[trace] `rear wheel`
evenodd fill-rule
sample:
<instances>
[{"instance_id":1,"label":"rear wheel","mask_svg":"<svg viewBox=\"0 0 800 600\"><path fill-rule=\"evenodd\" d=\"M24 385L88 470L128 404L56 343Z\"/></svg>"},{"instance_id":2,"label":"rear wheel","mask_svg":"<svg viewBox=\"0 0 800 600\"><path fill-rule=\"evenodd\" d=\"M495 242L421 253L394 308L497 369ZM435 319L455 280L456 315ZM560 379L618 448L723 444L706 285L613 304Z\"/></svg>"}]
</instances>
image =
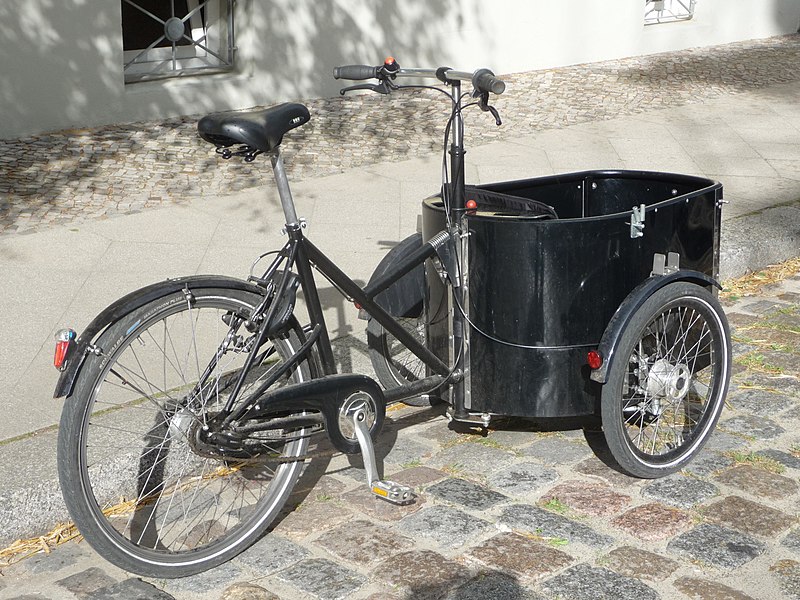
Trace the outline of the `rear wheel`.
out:
<instances>
[{"instance_id":1,"label":"rear wheel","mask_svg":"<svg viewBox=\"0 0 800 600\"><path fill-rule=\"evenodd\" d=\"M98 353L87 358L73 392L64 405L59 436L59 475L65 502L81 533L102 556L126 570L153 577L178 577L200 572L232 558L256 540L270 524L287 499L302 470L310 425L268 430L251 421L217 431L213 425L250 351L259 353L241 391L243 402L295 352L300 342L296 328L254 350L254 337L242 324L262 297L236 289L208 288L170 294L136 310L109 327L96 342ZM309 379L312 373L304 362L276 380L275 387Z\"/></svg>"},{"instance_id":2,"label":"rear wheel","mask_svg":"<svg viewBox=\"0 0 800 600\"><path fill-rule=\"evenodd\" d=\"M723 406L731 371L731 351L728 325L721 307L715 297L700 286L679 281L655 292L634 315L623 334L602 393L601 415L604 435L610 451L621 467L631 475L646 478L659 477L679 470L697 454L711 435Z\"/></svg>"}]
</instances>

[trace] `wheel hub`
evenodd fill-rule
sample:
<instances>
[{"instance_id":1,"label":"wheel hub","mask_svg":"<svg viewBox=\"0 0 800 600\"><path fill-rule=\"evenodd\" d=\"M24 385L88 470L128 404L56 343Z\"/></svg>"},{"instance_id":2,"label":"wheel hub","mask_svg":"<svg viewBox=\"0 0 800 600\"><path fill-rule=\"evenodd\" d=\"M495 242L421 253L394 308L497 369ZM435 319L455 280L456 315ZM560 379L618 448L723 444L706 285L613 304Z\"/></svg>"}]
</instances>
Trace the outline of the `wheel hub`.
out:
<instances>
[{"instance_id":1,"label":"wheel hub","mask_svg":"<svg viewBox=\"0 0 800 600\"><path fill-rule=\"evenodd\" d=\"M649 396L657 398L663 398L673 402L681 401L687 394L690 388L692 374L688 366L683 363L674 364L666 359L659 359L649 370L647 378L646 389Z\"/></svg>"},{"instance_id":2,"label":"wheel hub","mask_svg":"<svg viewBox=\"0 0 800 600\"><path fill-rule=\"evenodd\" d=\"M275 446L276 440L266 439L256 439L228 428L220 429L214 423L213 416L210 412L207 425L194 417L187 431L187 440L194 453L201 457L222 460L238 459L243 460L250 460L265 455L271 456L276 453Z\"/></svg>"},{"instance_id":3,"label":"wheel hub","mask_svg":"<svg viewBox=\"0 0 800 600\"><path fill-rule=\"evenodd\" d=\"M173 415L169 422L169 433L171 438L176 439L184 439L188 437L190 429L197 420L196 416L187 408L184 408Z\"/></svg>"}]
</instances>

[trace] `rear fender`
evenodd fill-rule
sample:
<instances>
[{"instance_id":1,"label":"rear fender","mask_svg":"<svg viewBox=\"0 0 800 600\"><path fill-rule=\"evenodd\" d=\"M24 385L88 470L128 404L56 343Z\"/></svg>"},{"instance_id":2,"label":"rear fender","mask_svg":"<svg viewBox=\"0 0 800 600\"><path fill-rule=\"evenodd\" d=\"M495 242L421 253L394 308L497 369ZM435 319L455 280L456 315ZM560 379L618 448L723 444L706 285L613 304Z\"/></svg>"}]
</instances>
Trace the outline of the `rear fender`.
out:
<instances>
[{"instance_id":1,"label":"rear fender","mask_svg":"<svg viewBox=\"0 0 800 600\"><path fill-rule=\"evenodd\" d=\"M617 349L621 338L631 319L636 312L647 300L656 291L672 283L681 281L693 283L701 286L722 289L720 284L716 280L701 272L692 270L679 270L666 275L653 275L634 288L619 307L606 327L597 350L603 358L602 365L597 369L592 370L590 377L593 381L606 384L609 369L615 358Z\"/></svg>"},{"instance_id":2,"label":"rear fender","mask_svg":"<svg viewBox=\"0 0 800 600\"><path fill-rule=\"evenodd\" d=\"M172 279L152 284L132 292L114 302L98 314L71 345L66 358L66 362L56 385L54 398L67 397L71 395L74 383L87 356L91 351L90 346L97 336L109 326L133 311L153 301L179 291L203 288L225 288L246 291L260 295L264 295L264 289L248 282L230 277L199 275Z\"/></svg>"}]
</instances>

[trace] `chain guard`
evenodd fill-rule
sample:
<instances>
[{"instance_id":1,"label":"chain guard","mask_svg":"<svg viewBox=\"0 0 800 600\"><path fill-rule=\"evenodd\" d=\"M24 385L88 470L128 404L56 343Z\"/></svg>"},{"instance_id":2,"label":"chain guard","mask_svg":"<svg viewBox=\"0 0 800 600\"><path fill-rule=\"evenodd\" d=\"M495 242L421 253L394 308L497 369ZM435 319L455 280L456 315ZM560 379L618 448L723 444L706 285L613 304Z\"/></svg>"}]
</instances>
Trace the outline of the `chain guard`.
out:
<instances>
[{"instance_id":1,"label":"chain guard","mask_svg":"<svg viewBox=\"0 0 800 600\"><path fill-rule=\"evenodd\" d=\"M361 449L352 425L353 414L360 410L366 415L370 438L376 440L385 419L386 401L378 384L370 378L362 375L343 374L329 376L281 388L268 392L252 403L251 408L238 418L239 427L231 426L215 430L215 414L208 414L206 420L194 419L185 431L193 451L199 456L220 460L270 460L278 462L294 462L317 456L311 453L300 457L281 457L275 449L297 437L298 430L310 429L309 435L325 430L336 451L348 454L358 454ZM289 414L287 427L271 429L267 426L270 421L280 421ZM282 432L274 438L259 439L251 436L263 431ZM295 425L290 422L294 417L303 422Z\"/></svg>"},{"instance_id":2,"label":"chain guard","mask_svg":"<svg viewBox=\"0 0 800 600\"><path fill-rule=\"evenodd\" d=\"M321 414L325 424L325 429L332 444L337 450L346 454L356 454L360 452L360 447L351 425L352 413L360 407L365 407L369 423L369 434L374 441L381 430L385 416L386 402L382 390L374 380L364 375L340 374L325 377L269 391L255 401L249 410L242 415L241 421L268 418L278 412L296 413L306 411L314 411Z\"/></svg>"}]
</instances>

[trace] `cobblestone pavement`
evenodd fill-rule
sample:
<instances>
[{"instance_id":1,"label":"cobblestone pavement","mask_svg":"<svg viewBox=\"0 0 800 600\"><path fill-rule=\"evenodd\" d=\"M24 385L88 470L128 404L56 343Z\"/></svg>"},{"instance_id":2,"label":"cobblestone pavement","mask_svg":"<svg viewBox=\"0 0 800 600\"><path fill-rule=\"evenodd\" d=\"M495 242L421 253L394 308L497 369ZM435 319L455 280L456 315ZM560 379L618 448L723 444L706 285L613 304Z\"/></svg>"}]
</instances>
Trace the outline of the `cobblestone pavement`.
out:
<instances>
[{"instance_id":1,"label":"cobblestone pavement","mask_svg":"<svg viewBox=\"0 0 800 600\"><path fill-rule=\"evenodd\" d=\"M104 563L85 543L64 545L6 568L0 578L0 598L103 599L326 599L502 599L639 600L648 599L761 600L800 599L800 272L751 296L725 301L734 336L735 371L726 407L716 432L700 456L679 474L656 480L638 480L622 475L595 456L580 431L544 431L516 422L482 435L454 432L436 410L405 408L390 411L379 448L387 477L414 486L419 495L415 505L398 508L366 494L362 471L339 455L316 471L309 467L293 506L269 535L233 561L209 572L180 580L140 580Z\"/></svg>"},{"instance_id":2,"label":"cobblestone pavement","mask_svg":"<svg viewBox=\"0 0 800 600\"><path fill-rule=\"evenodd\" d=\"M196 116L165 121L61 132L14 140L0 140L0 234L32 232L52 225L137 212L170 203L182 203L194 198L240 190L271 183L262 166L234 161L222 165L194 131ZM497 102L506 124L502 127L472 127L468 133L472 144L665 107L702 102L736 92L800 79L800 34L507 76L508 90ZM440 132L447 105L431 101L428 94L414 93L381 97L373 95L307 101L313 116L309 125L287 137L285 144L293 180L324 175L365 164L432 153L441 146Z\"/></svg>"}]
</instances>

